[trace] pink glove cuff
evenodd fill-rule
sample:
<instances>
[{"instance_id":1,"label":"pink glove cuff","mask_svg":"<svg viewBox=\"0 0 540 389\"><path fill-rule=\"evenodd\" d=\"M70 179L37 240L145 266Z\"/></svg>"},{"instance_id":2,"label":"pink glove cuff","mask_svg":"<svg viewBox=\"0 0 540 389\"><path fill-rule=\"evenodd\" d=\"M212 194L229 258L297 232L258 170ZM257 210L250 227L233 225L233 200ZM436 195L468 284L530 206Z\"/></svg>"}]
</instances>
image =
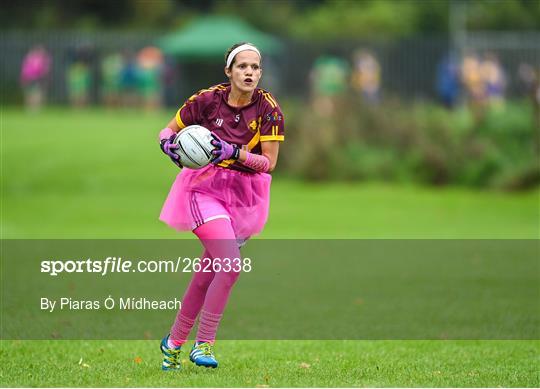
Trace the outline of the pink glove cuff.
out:
<instances>
[{"instance_id":1,"label":"pink glove cuff","mask_svg":"<svg viewBox=\"0 0 540 389\"><path fill-rule=\"evenodd\" d=\"M262 155L255 154L247 152L246 159L243 163L243 165L252 169L258 172L267 172L270 167L270 162L268 158Z\"/></svg>"},{"instance_id":2,"label":"pink glove cuff","mask_svg":"<svg viewBox=\"0 0 540 389\"><path fill-rule=\"evenodd\" d=\"M160 131L159 136L159 140L160 142L165 139L169 139L171 136L175 134L175 132L171 129L167 127Z\"/></svg>"}]
</instances>

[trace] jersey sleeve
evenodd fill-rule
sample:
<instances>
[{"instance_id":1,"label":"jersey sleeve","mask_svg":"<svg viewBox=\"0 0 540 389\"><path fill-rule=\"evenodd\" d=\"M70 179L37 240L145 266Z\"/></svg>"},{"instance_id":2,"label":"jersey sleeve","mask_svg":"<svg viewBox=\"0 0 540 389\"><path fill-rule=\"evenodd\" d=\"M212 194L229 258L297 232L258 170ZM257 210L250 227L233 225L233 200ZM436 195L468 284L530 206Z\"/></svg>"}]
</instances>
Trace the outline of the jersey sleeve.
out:
<instances>
[{"instance_id":1,"label":"jersey sleeve","mask_svg":"<svg viewBox=\"0 0 540 389\"><path fill-rule=\"evenodd\" d=\"M179 128L182 129L188 126L201 123L201 117L204 111L204 107L208 105L209 101L213 97L210 90L202 90L195 94L190 97L179 109L176 114L176 122Z\"/></svg>"},{"instance_id":2,"label":"jersey sleeve","mask_svg":"<svg viewBox=\"0 0 540 389\"><path fill-rule=\"evenodd\" d=\"M263 93L265 101L265 112L262 119L260 137L260 142L271 141L284 141L284 119L282 111L274 98L268 92Z\"/></svg>"}]
</instances>

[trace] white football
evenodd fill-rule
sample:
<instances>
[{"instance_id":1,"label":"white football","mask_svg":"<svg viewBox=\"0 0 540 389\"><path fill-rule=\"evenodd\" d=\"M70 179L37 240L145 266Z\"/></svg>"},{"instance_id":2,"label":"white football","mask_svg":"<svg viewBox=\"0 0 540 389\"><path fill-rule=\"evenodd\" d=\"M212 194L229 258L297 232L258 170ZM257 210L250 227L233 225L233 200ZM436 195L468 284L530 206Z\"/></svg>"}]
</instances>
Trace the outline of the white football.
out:
<instances>
[{"instance_id":1,"label":"white football","mask_svg":"<svg viewBox=\"0 0 540 389\"><path fill-rule=\"evenodd\" d=\"M191 125L181 130L174 139L174 143L179 146L176 152L180 157L180 161L183 166L193 169L199 169L208 165L213 157L212 152L214 148L211 143L213 139L209 130L202 126L198 125Z\"/></svg>"}]
</instances>

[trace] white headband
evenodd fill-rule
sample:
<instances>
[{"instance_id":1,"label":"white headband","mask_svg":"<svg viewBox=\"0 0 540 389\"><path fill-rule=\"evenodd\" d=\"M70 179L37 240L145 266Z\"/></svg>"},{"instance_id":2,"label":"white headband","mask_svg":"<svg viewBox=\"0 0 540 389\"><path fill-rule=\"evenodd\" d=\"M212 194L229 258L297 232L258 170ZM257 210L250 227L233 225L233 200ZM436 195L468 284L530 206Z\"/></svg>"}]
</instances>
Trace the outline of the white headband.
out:
<instances>
[{"instance_id":1,"label":"white headband","mask_svg":"<svg viewBox=\"0 0 540 389\"><path fill-rule=\"evenodd\" d=\"M234 58L239 52L248 50L255 51L259 56L261 59L261 55L259 51L255 46L248 44L244 44L242 45L237 47L233 50L231 52L227 57L226 66L229 69Z\"/></svg>"}]
</instances>

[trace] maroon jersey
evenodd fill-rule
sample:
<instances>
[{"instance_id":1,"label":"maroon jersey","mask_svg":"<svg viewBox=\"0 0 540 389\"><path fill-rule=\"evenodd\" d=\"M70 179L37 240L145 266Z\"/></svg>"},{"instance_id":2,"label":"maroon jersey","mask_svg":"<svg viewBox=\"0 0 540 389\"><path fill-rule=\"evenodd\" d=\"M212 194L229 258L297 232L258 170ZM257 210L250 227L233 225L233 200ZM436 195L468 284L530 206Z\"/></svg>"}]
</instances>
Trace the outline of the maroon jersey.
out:
<instances>
[{"instance_id":1,"label":"maroon jersey","mask_svg":"<svg viewBox=\"0 0 540 389\"><path fill-rule=\"evenodd\" d=\"M224 140L254 154L262 154L261 142L270 141L284 141L284 121L282 112L274 97L268 92L257 87L253 94L251 102L247 105L242 107L233 107L228 104L228 98L231 88L230 83L224 83L200 91L189 98L176 114L176 120L180 129L190 125L197 124L208 129ZM220 163L219 166L244 171L254 171L236 161L227 160Z\"/></svg>"}]
</instances>

